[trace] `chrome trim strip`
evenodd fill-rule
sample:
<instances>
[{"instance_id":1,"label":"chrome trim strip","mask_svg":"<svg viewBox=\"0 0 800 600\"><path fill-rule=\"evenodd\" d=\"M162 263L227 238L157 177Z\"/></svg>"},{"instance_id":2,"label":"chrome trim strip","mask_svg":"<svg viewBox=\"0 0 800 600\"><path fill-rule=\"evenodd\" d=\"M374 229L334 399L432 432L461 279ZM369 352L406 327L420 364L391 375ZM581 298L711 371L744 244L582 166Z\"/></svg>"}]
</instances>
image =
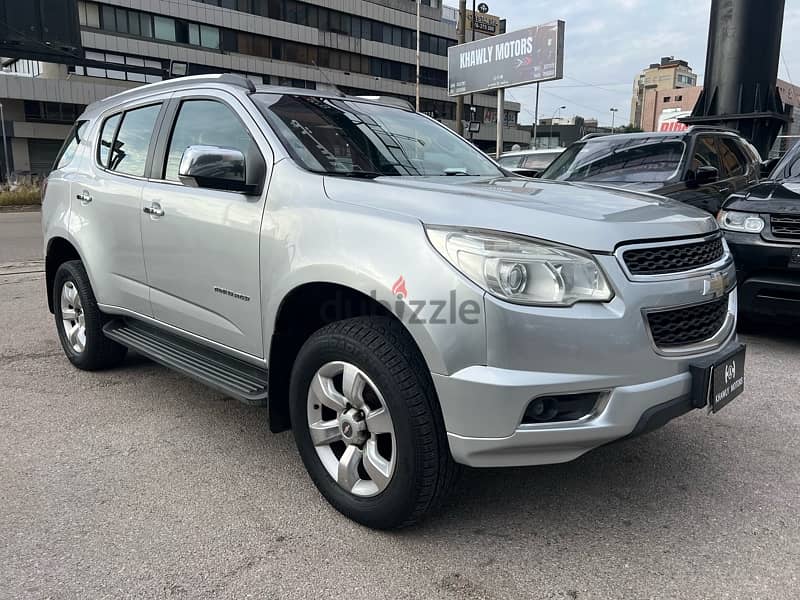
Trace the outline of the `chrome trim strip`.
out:
<instances>
[{"instance_id":1,"label":"chrome trim strip","mask_svg":"<svg viewBox=\"0 0 800 600\"><path fill-rule=\"evenodd\" d=\"M664 348L659 346L654 339L648 318L649 314L672 311L710 303L716 300L711 300L683 305L664 308L648 309L642 309L646 331L651 343L657 354L664 357L673 358L704 354L719 349L735 334L738 308L737 290L733 287L728 294L728 314L720 330L713 336L705 340L684 346Z\"/></svg>"},{"instance_id":2,"label":"chrome trim strip","mask_svg":"<svg viewBox=\"0 0 800 600\"><path fill-rule=\"evenodd\" d=\"M628 279L635 282L652 282L680 280L704 276L727 269L733 262L733 257L726 240L720 230L704 237L669 241L640 243L621 246L615 250L614 255ZM649 249L656 249L674 246L688 245L708 242L718 238L722 239L724 253L721 259L708 265L681 272L651 275L636 275L631 273L624 259L624 253L630 250Z\"/></svg>"},{"instance_id":3,"label":"chrome trim strip","mask_svg":"<svg viewBox=\"0 0 800 600\"><path fill-rule=\"evenodd\" d=\"M101 311L110 315L124 316L136 319L162 329L170 331L181 337L201 344L230 355L255 366L262 367L266 367L268 362L264 359L224 345L163 322L156 319L128 309L120 307L97 303Z\"/></svg>"}]
</instances>

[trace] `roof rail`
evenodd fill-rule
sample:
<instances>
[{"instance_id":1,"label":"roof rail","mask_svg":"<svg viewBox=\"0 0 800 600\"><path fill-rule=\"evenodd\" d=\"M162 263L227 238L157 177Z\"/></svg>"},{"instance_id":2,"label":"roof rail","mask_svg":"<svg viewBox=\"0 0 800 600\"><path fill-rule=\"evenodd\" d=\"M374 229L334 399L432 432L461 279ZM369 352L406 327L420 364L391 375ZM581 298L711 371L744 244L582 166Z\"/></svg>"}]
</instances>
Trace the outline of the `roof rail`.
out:
<instances>
[{"instance_id":1,"label":"roof rail","mask_svg":"<svg viewBox=\"0 0 800 600\"><path fill-rule=\"evenodd\" d=\"M739 134L738 130L721 126L709 125L690 125L688 129L690 131L707 131L728 132L732 133Z\"/></svg>"},{"instance_id":2,"label":"roof rail","mask_svg":"<svg viewBox=\"0 0 800 600\"><path fill-rule=\"evenodd\" d=\"M613 134L609 133L605 133L597 132L595 133L591 133L586 135L582 137L580 141L585 141L601 137L605 137Z\"/></svg>"},{"instance_id":3,"label":"roof rail","mask_svg":"<svg viewBox=\"0 0 800 600\"><path fill-rule=\"evenodd\" d=\"M242 75L231 73L222 73L218 74L202 75L180 77L166 80L129 89L118 93L96 102L89 106L100 106L110 101L117 102L129 97L133 98L141 94L144 90L156 92L166 91L172 88L182 87L194 83L212 83L232 85L246 89L250 93L255 93L256 89L255 84L249 79Z\"/></svg>"},{"instance_id":4,"label":"roof rail","mask_svg":"<svg viewBox=\"0 0 800 600\"><path fill-rule=\"evenodd\" d=\"M411 102L397 97L377 95L359 95L354 98L373 101L377 103L400 108L410 111L414 111L415 109Z\"/></svg>"}]
</instances>

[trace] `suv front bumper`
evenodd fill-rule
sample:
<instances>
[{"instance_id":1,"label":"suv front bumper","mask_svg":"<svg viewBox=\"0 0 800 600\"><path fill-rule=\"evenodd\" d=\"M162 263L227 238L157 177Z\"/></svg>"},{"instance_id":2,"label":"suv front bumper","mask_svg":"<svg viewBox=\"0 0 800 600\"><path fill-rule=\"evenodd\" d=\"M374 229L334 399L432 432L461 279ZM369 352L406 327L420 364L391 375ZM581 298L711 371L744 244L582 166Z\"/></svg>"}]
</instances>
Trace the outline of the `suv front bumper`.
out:
<instances>
[{"instance_id":1,"label":"suv front bumper","mask_svg":"<svg viewBox=\"0 0 800 600\"><path fill-rule=\"evenodd\" d=\"M512 371L484 366L470 367L450 376L433 375L447 426L450 449L456 462L473 467L505 467L538 465L568 462L595 448L620 439L649 432L694 409L691 395L692 379L687 363L686 371L660 380L630 385L623 384L618 377ZM588 391L600 392L598 403L590 414L578 421L538 424L522 424L523 415L532 399L540 396L576 393ZM499 437L479 437L461 434L455 431L503 431L513 422L513 433ZM734 335L726 345L704 359L722 358L736 347L737 343Z\"/></svg>"}]
</instances>

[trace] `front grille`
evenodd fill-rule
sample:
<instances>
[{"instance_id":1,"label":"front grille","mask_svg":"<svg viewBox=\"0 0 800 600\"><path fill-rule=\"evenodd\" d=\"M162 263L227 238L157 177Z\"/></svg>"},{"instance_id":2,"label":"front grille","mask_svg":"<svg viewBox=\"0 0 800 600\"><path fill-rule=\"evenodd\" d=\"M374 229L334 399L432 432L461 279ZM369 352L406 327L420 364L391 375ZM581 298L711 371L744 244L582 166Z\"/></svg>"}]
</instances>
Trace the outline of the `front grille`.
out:
<instances>
[{"instance_id":1,"label":"front grille","mask_svg":"<svg viewBox=\"0 0 800 600\"><path fill-rule=\"evenodd\" d=\"M772 235L776 237L789 238L800 238L800 215L772 215L770 218Z\"/></svg>"},{"instance_id":2,"label":"front grille","mask_svg":"<svg viewBox=\"0 0 800 600\"><path fill-rule=\"evenodd\" d=\"M623 259L631 275L660 275L684 272L710 265L722 259L725 253L721 236L714 239L678 245L631 249L623 252Z\"/></svg>"},{"instance_id":3,"label":"front grille","mask_svg":"<svg viewBox=\"0 0 800 600\"><path fill-rule=\"evenodd\" d=\"M649 313L647 317L654 342L660 348L680 347L702 342L711 338L718 333L725 323L728 313L728 296L721 299L703 304L671 310Z\"/></svg>"}]
</instances>

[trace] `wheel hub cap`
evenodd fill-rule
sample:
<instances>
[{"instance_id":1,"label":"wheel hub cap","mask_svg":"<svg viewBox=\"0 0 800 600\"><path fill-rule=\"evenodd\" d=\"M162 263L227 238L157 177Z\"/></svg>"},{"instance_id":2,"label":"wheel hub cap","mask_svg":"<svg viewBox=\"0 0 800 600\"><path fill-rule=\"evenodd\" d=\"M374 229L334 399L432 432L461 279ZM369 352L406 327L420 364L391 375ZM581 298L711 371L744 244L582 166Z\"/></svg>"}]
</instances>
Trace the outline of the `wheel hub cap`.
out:
<instances>
[{"instance_id":1,"label":"wheel hub cap","mask_svg":"<svg viewBox=\"0 0 800 600\"><path fill-rule=\"evenodd\" d=\"M86 338L85 315L81 300L74 282L68 280L62 287L60 298L60 306L61 310L62 326L67 342L74 352L79 353L84 352L86 345Z\"/></svg>"},{"instance_id":2,"label":"wheel hub cap","mask_svg":"<svg viewBox=\"0 0 800 600\"><path fill-rule=\"evenodd\" d=\"M354 495L365 497L377 495L387 487L394 473L396 458L395 432L387 404L379 390L364 372L354 365L343 362L331 362L319 369L313 378L309 389L307 411L309 432L318 456L329 475L343 488Z\"/></svg>"}]
</instances>

